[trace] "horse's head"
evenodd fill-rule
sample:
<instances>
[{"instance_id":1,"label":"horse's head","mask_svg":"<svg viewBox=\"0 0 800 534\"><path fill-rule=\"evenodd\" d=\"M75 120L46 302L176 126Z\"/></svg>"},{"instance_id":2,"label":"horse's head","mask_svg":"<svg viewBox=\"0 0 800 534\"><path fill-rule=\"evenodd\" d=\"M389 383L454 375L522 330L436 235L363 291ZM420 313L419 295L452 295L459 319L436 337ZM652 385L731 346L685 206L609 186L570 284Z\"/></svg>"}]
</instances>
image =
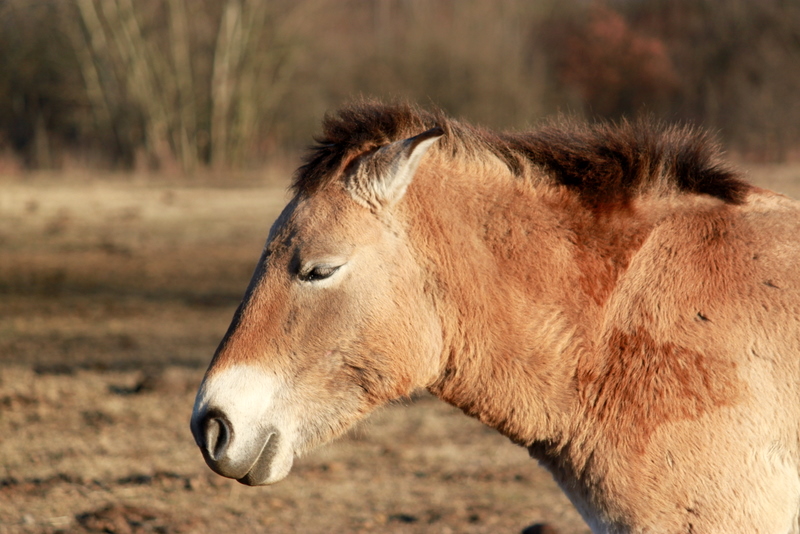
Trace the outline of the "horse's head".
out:
<instances>
[{"instance_id":1,"label":"horse's head","mask_svg":"<svg viewBox=\"0 0 800 534\"><path fill-rule=\"evenodd\" d=\"M441 330L421 267L416 262L405 233L400 203L425 151L443 133L438 128L363 154L313 193L299 191L274 224L248 290L211 363L197 395L190 427L207 463L215 472L251 485L273 483L287 476L293 457L340 434L375 407L428 385L438 376L442 346Z\"/></svg>"}]
</instances>

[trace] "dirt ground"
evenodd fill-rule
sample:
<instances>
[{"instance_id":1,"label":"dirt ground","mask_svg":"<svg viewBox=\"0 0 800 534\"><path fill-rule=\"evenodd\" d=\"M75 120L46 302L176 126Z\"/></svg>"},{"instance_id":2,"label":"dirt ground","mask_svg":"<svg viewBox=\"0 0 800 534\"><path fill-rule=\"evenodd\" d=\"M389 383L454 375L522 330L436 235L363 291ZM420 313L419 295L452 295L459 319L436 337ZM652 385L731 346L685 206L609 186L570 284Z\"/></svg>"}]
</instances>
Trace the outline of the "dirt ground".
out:
<instances>
[{"instance_id":1,"label":"dirt ground","mask_svg":"<svg viewBox=\"0 0 800 534\"><path fill-rule=\"evenodd\" d=\"M273 219L286 201L283 181L268 176L255 180L167 180L127 176L42 175L0 179L0 533L173 533L236 532L315 533L323 532L444 533L546 532L548 524L562 533L583 533L589 530L546 473L517 446L453 408L425 394L382 410L342 439L299 460L288 479L272 487L249 488L215 475L206 467L187 427L194 395L205 368L243 292ZM800 167L753 168L752 181L794 196L800 196Z\"/></svg>"}]
</instances>

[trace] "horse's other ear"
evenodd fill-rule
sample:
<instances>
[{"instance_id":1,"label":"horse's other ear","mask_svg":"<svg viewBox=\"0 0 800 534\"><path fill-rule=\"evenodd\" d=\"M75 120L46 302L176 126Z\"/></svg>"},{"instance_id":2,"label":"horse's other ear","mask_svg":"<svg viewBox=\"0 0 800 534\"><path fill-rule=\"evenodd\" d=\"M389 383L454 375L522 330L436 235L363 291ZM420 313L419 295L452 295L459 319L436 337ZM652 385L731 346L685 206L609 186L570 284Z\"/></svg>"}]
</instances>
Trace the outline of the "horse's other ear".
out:
<instances>
[{"instance_id":1,"label":"horse's other ear","mask_svg":"<svg viewBox=\"0 0 800 534\"><path fill-rule=\"evenodd\" d=\"M423 156L433 143L445 133L443 129L437 126L413 137L383 146L364 160L355 182L350 183L351 192L371 204L386 207L390 207L397 203L404 195L416 172Z\"/></svg>"}]
</instances>

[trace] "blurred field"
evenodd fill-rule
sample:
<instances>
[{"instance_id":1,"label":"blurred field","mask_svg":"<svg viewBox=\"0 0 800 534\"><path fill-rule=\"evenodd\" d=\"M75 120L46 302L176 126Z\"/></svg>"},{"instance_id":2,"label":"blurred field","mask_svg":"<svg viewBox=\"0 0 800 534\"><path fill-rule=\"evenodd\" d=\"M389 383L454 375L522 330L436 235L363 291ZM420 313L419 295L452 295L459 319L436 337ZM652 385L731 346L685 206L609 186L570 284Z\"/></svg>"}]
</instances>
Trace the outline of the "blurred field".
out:
<instances>
[{"instance_id":1,"label":"blurred field","mask_svg":"<svg viewBox=\"0 0 800 534\"><path fill-rule=\"evenodd\" d=\"M167 182L152 178L37 176L0 179L0 533L108 532L121 533L160 532L517 532L541 522L558 527L563 534L588 530L551 480L519 447L428 395L385 409L343 439L298 461L289 479L271 488L248 488L213 474L206 468L187 428L196 387L247 283L271 223L286 200L283 180L272 178L242 182ZM800 197L800 167L753 167L748 174L756 184Z\"/></svg>"}]
</instances>

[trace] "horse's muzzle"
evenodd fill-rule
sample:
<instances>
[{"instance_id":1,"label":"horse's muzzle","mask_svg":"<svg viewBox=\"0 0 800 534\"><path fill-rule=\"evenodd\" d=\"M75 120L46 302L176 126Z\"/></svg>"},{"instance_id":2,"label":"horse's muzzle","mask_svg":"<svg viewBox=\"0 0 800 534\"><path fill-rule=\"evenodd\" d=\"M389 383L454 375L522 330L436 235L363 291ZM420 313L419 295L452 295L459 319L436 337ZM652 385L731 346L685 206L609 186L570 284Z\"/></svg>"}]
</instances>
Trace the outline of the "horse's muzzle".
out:
<instances>
[{"instance_id":1,"label":"horse's muzzle","mask_svg":"<svg viewBox=\"0 0 800 534\"><path fill-rule=\"evenodd\" d=\"M193 416L191 422L191 430L207 464L213 471L223 476L235 479L244 484L251 485L263 484L271 478L271 467L276 453L279 440L279 433L274 427L263 428L254 436L250 436L246 443L238 443L233 426L224 413L217 409L211 408Z\"/></svg>"}]
</instances>

